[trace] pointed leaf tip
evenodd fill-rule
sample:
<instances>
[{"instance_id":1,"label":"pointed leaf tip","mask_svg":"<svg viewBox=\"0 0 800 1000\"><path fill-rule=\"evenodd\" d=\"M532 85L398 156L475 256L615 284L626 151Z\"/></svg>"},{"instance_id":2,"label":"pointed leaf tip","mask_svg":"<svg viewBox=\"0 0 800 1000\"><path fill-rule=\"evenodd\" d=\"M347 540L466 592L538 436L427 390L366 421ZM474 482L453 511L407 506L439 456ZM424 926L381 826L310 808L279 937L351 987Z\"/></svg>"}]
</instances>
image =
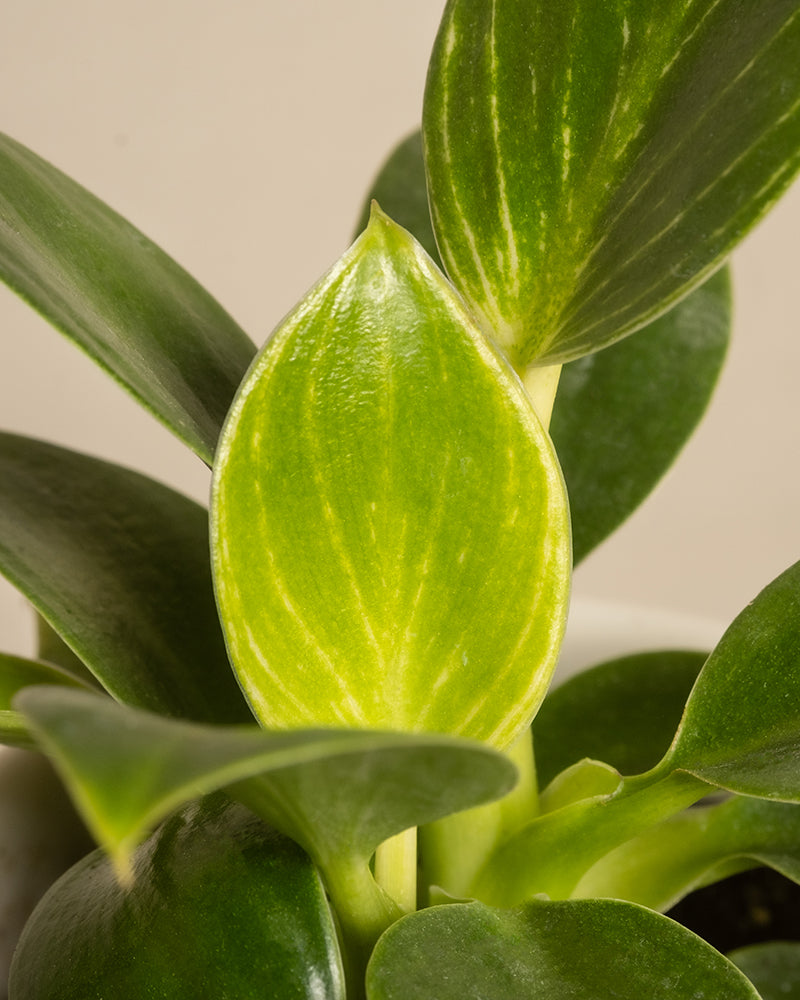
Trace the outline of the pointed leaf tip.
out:
<instances>
[{"instance_id":1,"label":"pointed leaf tip","mask_svg":"<svg viewBox=\"0 0 800 1000\"><path fill-rule=\"evenodd\" d=\"M508 745L527 724L543 697L557 656L565 616L570 569L570 543L566 496L553 448L516 376L475 326L457 294L410 235L375 206L367 230L269 340L235 401L221 440L212 495L212 544L216 588L232 659L255 712L268 726L330 725L448 732Z\"/></svg>"}]
</instances>

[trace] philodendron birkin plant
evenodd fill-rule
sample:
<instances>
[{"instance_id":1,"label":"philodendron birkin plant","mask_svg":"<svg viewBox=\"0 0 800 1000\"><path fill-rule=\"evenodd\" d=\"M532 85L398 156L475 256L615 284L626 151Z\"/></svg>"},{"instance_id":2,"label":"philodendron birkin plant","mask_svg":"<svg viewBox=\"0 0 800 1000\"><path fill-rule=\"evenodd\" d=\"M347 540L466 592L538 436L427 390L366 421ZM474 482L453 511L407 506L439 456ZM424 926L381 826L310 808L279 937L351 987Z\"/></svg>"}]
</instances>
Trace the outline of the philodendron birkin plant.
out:
<instances>
[{"instance_id":1,"label":"philodendron birkin plant","mask_svg":"<svg viewBox=\"0 0 800 1000\"><path fill-rule=\"evenodd\" d=\"M216 302L160 250L90 194L12 139L0 140L0 269L6 281L110 373L212 468L210 511L130 470L10 433L0 436L0 566L43 619L40 657L2 656L3 737L49 754L100 848L67 872L40 902L23 933L11 971L12 1000L63 1000L220 997L337 1000L771 998L799 988L800 959L792 946L726 957L663 913L690 890L759 864L800 882L800 564L789 569L753 599L712 652L650 652L598 666L548 693L567 617L571 568L642 501L700 417L723 360L730 317L725 256L787 186L800 163L800 0L449 0L432 53L420 132L400 144L377 178L361 235L258 350Z\"/></svg>"}]
</instances>

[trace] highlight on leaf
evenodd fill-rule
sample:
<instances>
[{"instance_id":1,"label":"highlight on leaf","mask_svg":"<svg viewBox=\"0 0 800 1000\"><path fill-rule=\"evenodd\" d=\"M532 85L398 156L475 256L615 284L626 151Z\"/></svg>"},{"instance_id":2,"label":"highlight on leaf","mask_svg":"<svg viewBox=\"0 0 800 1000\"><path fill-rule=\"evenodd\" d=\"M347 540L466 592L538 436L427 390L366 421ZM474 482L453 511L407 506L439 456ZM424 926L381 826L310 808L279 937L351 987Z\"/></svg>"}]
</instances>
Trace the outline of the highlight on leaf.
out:
<instances>
[{"instance_id":1,"label":"highlight on leaf","mask_svg":"<svg viewBox=\"0 0 800 1000\"><path fill-rule=\"evenodd\" d=\"M474 325L458 297L412 237L376 209L366 232L274 333L246 378L224 428L217 458L212 499L212 549L216 591L231 658L255 714L267 726L333 725L452 733L508 746L529 723L544 695L557 658L564 625L570 574L570 540L565 490L552 446L516 376Z\"/></svg>"}]
</instances>

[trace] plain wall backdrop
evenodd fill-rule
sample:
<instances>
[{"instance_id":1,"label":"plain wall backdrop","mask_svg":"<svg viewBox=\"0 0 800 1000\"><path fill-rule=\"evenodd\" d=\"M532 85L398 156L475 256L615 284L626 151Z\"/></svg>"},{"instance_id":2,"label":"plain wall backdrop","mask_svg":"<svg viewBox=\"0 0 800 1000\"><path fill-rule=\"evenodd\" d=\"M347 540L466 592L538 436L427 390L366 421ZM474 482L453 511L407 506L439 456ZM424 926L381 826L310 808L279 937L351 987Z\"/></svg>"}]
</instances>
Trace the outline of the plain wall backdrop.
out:
<instances>
[{"instance_id":1,"label":"plain wall backdrop","mask_svg":"<svg viewBox=\"0 0 800 1000\"><path fill-rule=\"evenodd\" d=\"M208 3L203 0L70 0L5 0L0 17L0 128L59 166L131 220L206 285L258 344L348 245L366 188L391 145L418 125L428 55L443 0L364 0ZM736 301L734 340L725 372L705 422L650 501L576 573L575 593L728 621L776 574L800 557L800 408L796 388L800 359L797 277L800 254L800 187L796 187L733 257ZM0 287L0 425L132 466L206 501L209 475L197 459L12 293ZM0 650L30 653L31 627L24 601L0 580Z\"/></svg>"}]
</instances>

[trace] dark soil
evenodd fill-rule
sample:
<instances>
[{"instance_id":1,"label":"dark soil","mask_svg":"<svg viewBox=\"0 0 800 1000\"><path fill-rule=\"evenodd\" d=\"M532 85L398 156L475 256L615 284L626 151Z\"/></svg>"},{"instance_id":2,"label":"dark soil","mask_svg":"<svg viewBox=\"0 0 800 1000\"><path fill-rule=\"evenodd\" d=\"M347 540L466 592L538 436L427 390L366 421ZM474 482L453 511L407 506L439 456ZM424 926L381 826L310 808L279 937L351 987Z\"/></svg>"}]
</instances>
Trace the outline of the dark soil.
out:
<instances>
[{"instance_id":1,"label":"dark soil","mask_svg":"<svg viewBox=\"0 0 800 1000\"><path fill-rule=\"evenodd\" d=\"M773 940L800 941L800 887L771 869L759 868L736 875L688 895L667 914L693 931L723 953L748 945Z\"/></svg>"}]
</instances>

